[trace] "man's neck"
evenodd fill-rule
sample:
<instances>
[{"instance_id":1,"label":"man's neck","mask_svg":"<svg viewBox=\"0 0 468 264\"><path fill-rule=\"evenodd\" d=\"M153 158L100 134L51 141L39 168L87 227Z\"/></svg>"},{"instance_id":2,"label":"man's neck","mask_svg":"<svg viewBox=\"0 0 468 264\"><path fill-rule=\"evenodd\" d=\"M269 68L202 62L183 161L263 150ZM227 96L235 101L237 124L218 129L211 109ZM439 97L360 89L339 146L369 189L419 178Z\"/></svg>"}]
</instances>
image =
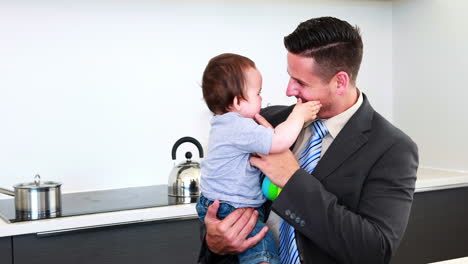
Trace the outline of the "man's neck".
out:
<instances>
[{"instance_id":1,"label":"man's neck","mask_svg":"<svg viewBox=\"0 0 468 264\"><path fill-rule=\"evenodd\" d=\"M343 112L350 108L351 107L356 103L359 97L360 92L358 88L356 87L350 87L348 92L343 99L344 99L339 113L338 114Z\"/></svg>"},{"instance_id":2,"label":"man's neck","mask_svg":"<svg viewBox=\"0 0 468 264\"><path fill-rule=\"evenodd\" d=\"M357 101L358 100L360 91L355 87L349 87L349 88L346 94L345 94L336 102L334 108L333 106L333 110L328 113L328 117L321 117L324 118L330 118L334 116L338 115L345 111L354 105Z\"/></svg>"}]
</instances>

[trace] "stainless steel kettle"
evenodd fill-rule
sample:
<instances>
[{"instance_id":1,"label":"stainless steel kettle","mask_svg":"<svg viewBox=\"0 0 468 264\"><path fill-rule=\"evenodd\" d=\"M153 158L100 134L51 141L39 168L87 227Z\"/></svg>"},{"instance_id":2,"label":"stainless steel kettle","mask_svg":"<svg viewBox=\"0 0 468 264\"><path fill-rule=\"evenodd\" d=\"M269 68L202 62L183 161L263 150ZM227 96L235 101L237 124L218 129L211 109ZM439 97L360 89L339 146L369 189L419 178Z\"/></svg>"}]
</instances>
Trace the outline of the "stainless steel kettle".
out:
<instances>
[{"instance_id":1,"label":"stainless steel kettle","mask_svg":"<svg viewBox=\"0 0 468 264\"><path fill-rule=\"evenodd\" d=\"M186 152L185 155L186 161L175 165L170 174L168 182L168 188L169 202L177 204L182 203L192 203L196 201L200 193L200 176L201 174L200 163L191 160L192 156L192 152ZM195 138L189 137L183 137L176 141L172 149L172 160L176 160L176 156L177 148L182 144L187 142L192 143L198 148L200 158L203 158L203 149L200 143Z\"/></svg>"}]
</instances>

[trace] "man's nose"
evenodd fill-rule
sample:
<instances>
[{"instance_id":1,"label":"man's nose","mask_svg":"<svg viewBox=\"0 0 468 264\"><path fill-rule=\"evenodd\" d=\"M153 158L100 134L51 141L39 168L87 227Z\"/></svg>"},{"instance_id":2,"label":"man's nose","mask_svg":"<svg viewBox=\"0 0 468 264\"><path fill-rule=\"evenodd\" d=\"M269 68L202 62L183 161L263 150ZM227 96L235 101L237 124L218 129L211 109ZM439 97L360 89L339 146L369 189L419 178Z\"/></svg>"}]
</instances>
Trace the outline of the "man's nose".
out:
<instances>
[{"instance_id":1,"label":"man's nose","mask_svg":"<svg viewBox=\"0 0 468 264\"><path fill-rule=\"evenodd\" d=\"M299 93L298 85L291 77L290 80L289 80L286 92L286 95L289 97L293 96L297 96Z\"/></svg>"}]
</instances>

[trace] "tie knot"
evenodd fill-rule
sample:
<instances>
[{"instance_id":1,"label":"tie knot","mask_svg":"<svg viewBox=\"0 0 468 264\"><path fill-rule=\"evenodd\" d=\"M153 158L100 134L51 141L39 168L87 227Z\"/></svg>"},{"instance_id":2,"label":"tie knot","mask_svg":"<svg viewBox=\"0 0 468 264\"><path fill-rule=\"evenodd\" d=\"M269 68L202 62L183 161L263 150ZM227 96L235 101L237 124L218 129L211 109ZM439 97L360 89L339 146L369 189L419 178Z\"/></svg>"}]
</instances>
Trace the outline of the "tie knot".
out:
<instances>
[{"instance_id":1,"label":"tie knot","mask_svg":"<svg viewBox=\"0 0 468 264\"><path fill-rule=\"evenodd\" d=\"M317 120L313 122L312 127L314 133L314 137L322 138L326 136L329 132L327 128L324 123L320 120Z\"/></svg>"}]
</instances>

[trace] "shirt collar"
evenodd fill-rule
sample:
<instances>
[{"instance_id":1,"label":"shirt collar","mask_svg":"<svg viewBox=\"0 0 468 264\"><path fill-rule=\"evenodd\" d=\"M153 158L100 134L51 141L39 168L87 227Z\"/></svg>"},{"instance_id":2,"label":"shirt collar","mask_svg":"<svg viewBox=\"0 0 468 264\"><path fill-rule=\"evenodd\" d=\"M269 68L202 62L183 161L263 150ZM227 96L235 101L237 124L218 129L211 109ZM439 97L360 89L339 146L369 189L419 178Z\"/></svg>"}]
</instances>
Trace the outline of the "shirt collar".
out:
<instances>
[{"instance_id":1,"label":"shirt collar","mask_svg":"<svg viewBox=\"0 0 468 264\"><path fill-rule=\"evenodd\" d=\"M335 138L343 128L349 120L359 108L361 105L363 101L363 97L361 92L357 89L358 97L357 102L345 111L335 116L325 120L324 121L325 126L327 127L332 138Z\"/></svg>"}]
</instances>

